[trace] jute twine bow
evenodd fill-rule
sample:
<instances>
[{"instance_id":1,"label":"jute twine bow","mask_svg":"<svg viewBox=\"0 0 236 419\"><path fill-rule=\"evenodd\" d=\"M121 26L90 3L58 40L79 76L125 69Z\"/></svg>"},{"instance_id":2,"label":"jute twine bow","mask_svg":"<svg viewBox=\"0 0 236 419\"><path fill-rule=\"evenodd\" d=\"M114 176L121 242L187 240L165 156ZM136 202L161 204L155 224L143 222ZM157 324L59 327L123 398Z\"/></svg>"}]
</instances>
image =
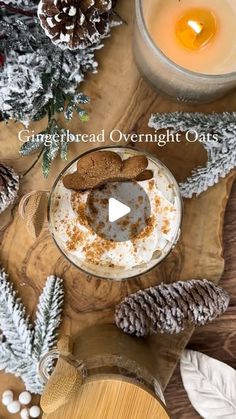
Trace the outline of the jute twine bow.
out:
<instances>
[{"instance_id":1,"label":"jute twine bow","mask_svg":"<svg viewBox=\"0 0 236 419\"><path fill-rule=\"evenodd\" d=\"M26 228L30 235L36 238L39 236L43 228L46 219L48 199L48 190L39 190L37 191L32 191L23 196L20 201L18 209L19 214L24 221L25 222Z\"/></svg>"}]
</instances>

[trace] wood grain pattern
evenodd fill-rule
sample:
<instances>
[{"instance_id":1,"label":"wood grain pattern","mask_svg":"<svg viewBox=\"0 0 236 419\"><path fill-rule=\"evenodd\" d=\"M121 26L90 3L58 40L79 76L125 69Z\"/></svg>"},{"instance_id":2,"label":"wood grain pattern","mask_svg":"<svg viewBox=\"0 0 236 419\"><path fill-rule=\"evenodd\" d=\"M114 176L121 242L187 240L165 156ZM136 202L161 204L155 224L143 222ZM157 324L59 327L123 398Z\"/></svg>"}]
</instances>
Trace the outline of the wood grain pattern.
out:
<instances>
[{"instance_id":1,"label":"wood grain pattern","mask_svg":"<svg viewBox=\"0 0 236 419\"><path fill-rule=\"evenodd\" d=\"M236 260L235 256L236 248L236 220L235 216L236 206L236 183L234 183L232 191L226 211L224 227L224 247L225 269L221 280L220 285L226 289L230 296L230 305L226 313L218 320L201 328L196 329L188 345L188 348L202 352L209 356L213 357L227 364L236 369L236 288L235 284L236 272ZM178 365L165 392L165 397L173 419L199 419L200 417L191 406L186 393L183 387Z\"/></svg>"},{"instance_id":2,"label":"wood grain pattern","mask_svg":"<svg viewBox=\"0 0 236 419\"><path fill-rule=\"evenodd\" d=\"M170 256L155 270L146 275L131 281L115 283L105 280L99 280L81 273L69 264L56 248L47 230L36 240L29 236L19 216L15 213L14 219L4 235L1 245L0 256L3 266L7 269L27 308L28 312L34 315L37 300L47 275L54 274L65 278L66 298L63 324L61 332L74 335L91 325L113 322L114 306L129 293L162 282L172 282L179 279L200 278L205 277L217 282L222 274L224 265L221 242L223 216L230 189L235 173L233 173L199 198L186 201L181 240ZM114 30L113 36L106 41L106 47L97 54L100 65L100 71L98 75L89 76L84 86L85 92L91 96L90 112L91 118L88 124L81 125L79 118L63 124L73 132L98 133L104 128L107 138L111 130L118 129L126 133L132 132L147 133L151 132L147 125L151 112L191 111L216 112L236 110L236 100L234 91L223 99L208 105L192 105L174 102L158 93L141 78L135 66L132 55L132 27L134 7L134 1L120 0L119 11L128 24ZM204 163L206 156L200 144L191 144L183 142L179 144L173 143L161 148L154 144L139 144L163 160L175 174L178 180L184 179L193 168ZM153 373L159 373L163 387L168 382L181 352L191 336L192 330L188 330L177 336L154 336L147 340L147 351L154 352ZM17 137L18 131L22 128L20 124L12 123L7 125L1 124L0 139L0 159L6 161L22 174L32 164L32 157L22 158L18 155L19 141ZM40 165L35 166L33 170L23 179L20 193L23 194L32 190L50 188L56 177L65 164L58 159L46 181L42 176ZM7 388L12 387L19 391L22 387L21 382L7 374L1 374L0 393ZM87 149L98 144L72 144L69 159L73 158ZM32 130L39 131L45 126L46 120L32 124ZM5 409L0 406L0 414L4 418L8 417ZM5 214L1 217L0 224L4 223L9 214ZM107 140L106 144L113 145Z\"/></svg>"},{"instance_id":3,"label":"wood grain pattern","mask_svg":"<svg viewBox=\"0 0 236 419\"><path fill-rule=\"evenodd\" d=\"M57 411L49 415L45 415L43 419L89 419L93 418L100 419L148 419L152 418L165 419L170 419L170 418L161 402L154 398L152 394L148 392L143 388L119 376L111 378L90 378L81 388L77 395L71 399L71 401Z\"/></svg>"}]
</instances>

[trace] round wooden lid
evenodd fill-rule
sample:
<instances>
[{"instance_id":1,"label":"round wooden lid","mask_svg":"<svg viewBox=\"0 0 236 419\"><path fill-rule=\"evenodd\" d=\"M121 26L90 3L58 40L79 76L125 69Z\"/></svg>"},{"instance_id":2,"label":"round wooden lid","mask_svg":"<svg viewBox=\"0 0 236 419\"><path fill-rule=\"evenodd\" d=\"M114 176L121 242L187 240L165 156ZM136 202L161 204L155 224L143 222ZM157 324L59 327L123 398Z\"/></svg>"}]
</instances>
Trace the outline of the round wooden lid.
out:
<instances>
[{"instance_id":1,"label":"round wooden lid","mask_svg":"<svg viewBox=\"0 0 236 419\"><path fill-rule=\"evenodd\" d=\"M67 403L52 414L43 416L44 419L122 419L171 419L161 401L143 387L138 385L130 380L125 378L109 376L111 377L96 377L87 379L76 395L71 398Z\"/></svg>"}]
</instances>

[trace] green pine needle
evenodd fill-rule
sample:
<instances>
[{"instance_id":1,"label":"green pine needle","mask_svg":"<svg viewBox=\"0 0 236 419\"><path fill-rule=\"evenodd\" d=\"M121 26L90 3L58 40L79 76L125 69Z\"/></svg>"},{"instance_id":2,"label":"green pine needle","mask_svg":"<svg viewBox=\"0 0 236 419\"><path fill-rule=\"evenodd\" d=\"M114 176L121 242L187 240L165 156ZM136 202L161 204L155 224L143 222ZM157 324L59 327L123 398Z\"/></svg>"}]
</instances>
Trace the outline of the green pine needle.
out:
<instances>
[{"instance_id":1,"label":"green pine needle","mask_svg":"<svg viewBox=\"0 0 236 419\"><path fill-rule=\"evenodd\" d=\"M19 151L22 156L27 156L37 151L42 148L43 145L43 141L39 141L37 142L32 139L30 139L22 145ZM40 134L46 134L46 131L44 131Z\"/></svg>"},{"instance_id":2,"label":"green pine needle","mask_svg":"<svg viewBox=\"0 0 236 419\"><path fill-rule=\"evenodd\" d=\"M35 141L35 137L29 140L22 145L19 151L22 156L27 156L41 149L42 151L42 170L44 177L48 177L53 162L58 156L62 159L66 161L68 153L68 147L69 143L64 139L66 132L66 130L60 126L55 117L56 112L57 113L63 112L66 119L71 120L76 110L82 123L89 121L89 116L87 112L78 105L89 104L89 97L81 93L77 93L73 95L69 95L65 96L61 91L56 90L53 98L41 113L46 112L48 116L48 125L46 129L39 134L43 136ZM45 78L44 83L48 82Z\"/></svg>"}]
</instances>

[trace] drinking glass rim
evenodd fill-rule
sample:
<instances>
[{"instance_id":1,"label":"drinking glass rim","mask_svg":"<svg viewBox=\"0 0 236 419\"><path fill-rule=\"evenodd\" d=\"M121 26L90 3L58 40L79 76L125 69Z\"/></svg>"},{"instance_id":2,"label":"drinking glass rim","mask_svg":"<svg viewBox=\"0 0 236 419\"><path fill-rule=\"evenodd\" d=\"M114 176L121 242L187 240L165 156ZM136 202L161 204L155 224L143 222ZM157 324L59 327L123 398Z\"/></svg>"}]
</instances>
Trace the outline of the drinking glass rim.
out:
<instances>
[{"instance_id":1,"label":"drinking glass rim","mask_svg":"<svg viewBox=\"0 0 236 419\"><path fill-rule=\"evenodd\" d=\"M162 261L166 259L178 242L180 237L181 230L183 219L183 201L178 183L174 175L170 169L158 158L145 150L142 150L138 148L134 148L130 146L114 145L112 146L101 146L94 148L88 150L80 154L69 162L62 170L56 178L50 190L48 201L47 210L47 217L49 233L58 249L63 255L67 261L71 264L77 269L86 275L90 275L98 279L102 279L110 281L114 281L114 278L105 277L101 275L93 273L89 273L86 269L79 266L66 254L60 246L55 237L53 231L51 219L51 205L53 194L58 183L68 169L82 157L92 152L101 150L118 149L128 149L134 151L141 152L147 156L155 160L156 159L160 165L165 169L174 182L179 202L180 210L179 219L179 223L178 228L176 232L175 240L167 253L163 254L162 256L154 266L149 267L140 274L139 276L146 274L156 268ZM127 277L124 275L123 279L116 280L117 282L126 281L133 279L138 276L136 274Z\"/></svg>"},{"instance_id":2,"label":"drinking glass rim","mask_svg":"<svg viewBox=\"0 0 236 419\"><path fill-rule=\"evenodd\" d=\"M144 37L148 45L151 47L155 54L161 56L165 62L169 64L172 68L180 72L195 78L204 80L209 81L223 80L226 81L234 81L236 78L236 71L228 73L218 74L210 74L198 73L185 68L175 62L166 56L158 46L153 40L150 34L145 21L143 9L143 2L146 0L135 0L136 16L137 24L141 32L143 32Z\"/></svg>"}]
</instances>

